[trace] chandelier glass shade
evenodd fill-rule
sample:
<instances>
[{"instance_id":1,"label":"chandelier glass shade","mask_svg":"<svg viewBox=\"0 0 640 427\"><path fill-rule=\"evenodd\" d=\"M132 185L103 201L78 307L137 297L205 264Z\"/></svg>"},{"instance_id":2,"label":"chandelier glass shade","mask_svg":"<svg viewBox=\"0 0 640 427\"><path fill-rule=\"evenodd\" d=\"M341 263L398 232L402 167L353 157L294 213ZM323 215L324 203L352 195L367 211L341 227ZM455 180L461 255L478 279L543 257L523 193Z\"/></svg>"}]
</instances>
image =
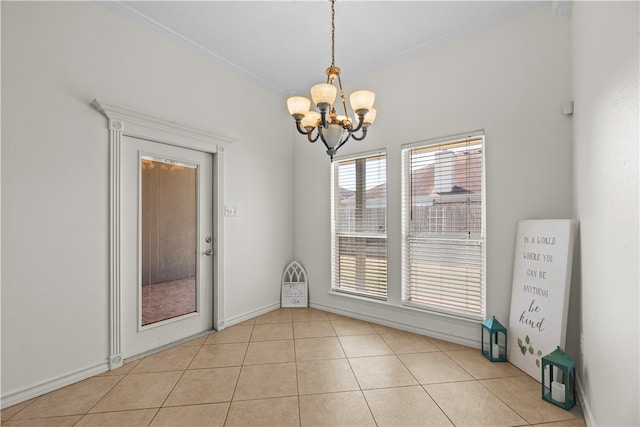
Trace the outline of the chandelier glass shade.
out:
<instances>
[{"instance_id":1,"label":"chandelier glass shade","mask_svg":"<svg viewBox=\"0 0 640 427\"><path fill-rule=\"evenodd\" d=\"M295 120L298 132L308 137L309 142L316 142L319 138L326 147L328 154L332 160L338 149L350 139L361 141L366 137L368 128L374 121L376 117L376 110L373 106L375 99L375 94L367 90L359 90L352 93L349 99L355 119L355 123L348 114L345 97L340 75L340 68L335 66L335 0L331 0L332 40L332 59L331 66L326 69L327 79L325 83L320 83L313 86L310 91L311 99L301 96L292 96L287 99L287 107L289 112ZM339 94L340 102L343 114L337 114L334 104ZM317 111L311 108L311 101L315 106Z\"/></svg>"}]
</instances>

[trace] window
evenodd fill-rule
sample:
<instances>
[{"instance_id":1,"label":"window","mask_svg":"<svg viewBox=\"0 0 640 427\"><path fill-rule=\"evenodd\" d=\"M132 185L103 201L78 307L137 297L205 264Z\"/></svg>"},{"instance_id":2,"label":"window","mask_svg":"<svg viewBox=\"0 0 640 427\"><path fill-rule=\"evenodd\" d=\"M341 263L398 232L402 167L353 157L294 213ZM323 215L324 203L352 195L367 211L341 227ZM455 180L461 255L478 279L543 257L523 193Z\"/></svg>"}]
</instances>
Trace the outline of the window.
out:
<instances>
[{"instance_id":1,"label":"window","mask_svg":"<svg viewBox=\"0 0 640 427\"><path fill-rule=\"evenodd\" d=\"M482 131L474 134L430 141L403 146L402 222L403 236L402 261L402 294L403 304L475 319L483 319L485 315L485 219L484 196L484 136Z\"/></svg>"},{"instance_id":2,"label":"window","mask_svg":"<svg viewBox=\"0 0 640 427\"><path fill-rule=\"evenodd\" d=\"M387 225L386 206L386 155L383 151L372 154L336 160L332 164L332 290L380 299L386 299L387 291L387 244L386 231Z\"/></svg>"}]
</instances>

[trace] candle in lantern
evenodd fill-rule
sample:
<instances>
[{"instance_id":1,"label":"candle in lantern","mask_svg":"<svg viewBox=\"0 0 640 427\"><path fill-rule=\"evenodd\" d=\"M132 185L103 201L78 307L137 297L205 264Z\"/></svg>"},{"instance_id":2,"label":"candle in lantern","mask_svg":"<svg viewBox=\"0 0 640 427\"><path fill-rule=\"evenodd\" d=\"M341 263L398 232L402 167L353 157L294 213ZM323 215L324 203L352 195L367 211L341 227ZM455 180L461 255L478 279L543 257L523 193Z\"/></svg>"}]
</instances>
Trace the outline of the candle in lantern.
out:
<instances>
[{"instance_id":1,"label":"candle in lantern","mask_svg":"<svg viewBox=\"0 0 640 427\"><path fill-rule=\"evenodd\" d=\"M565 385L562 383L558 383L560 382L553 381L551 385L551 395L552 399L556 401L556 402L563 403L565 402Z\"/></svg>"},{"instance_id":2,"label":"candle in lantern","mask_svg":"<svg viewBox=\"0 0 640 427\"><path fill-rule=\"evenodd\" d=\"M499 346L497 343L493 343L492 346L492 357L494 358L498 358L500 357L499 350Z\"/></svg>"}]
</instances>

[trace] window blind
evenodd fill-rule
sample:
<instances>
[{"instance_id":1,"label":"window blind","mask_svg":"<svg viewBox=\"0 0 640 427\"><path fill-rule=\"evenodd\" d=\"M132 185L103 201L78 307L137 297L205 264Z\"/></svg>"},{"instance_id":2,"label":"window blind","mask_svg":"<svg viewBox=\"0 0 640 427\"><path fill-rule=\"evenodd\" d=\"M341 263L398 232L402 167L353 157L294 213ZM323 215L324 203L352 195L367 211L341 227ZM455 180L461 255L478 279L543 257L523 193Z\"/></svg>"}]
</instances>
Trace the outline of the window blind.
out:
<instances>
[{"instance_id":1,"label":"window blind","mask_svg":"<svg viewBox=\"0 0 640 427\"><path fill-rule=\"evenodd\" d=\"M387 291L387 244L386 156L385 152L334 161L332 167L332 290L350 293L373 298L386 299Z\"/></svg>"},{"instance_id":2,"label":"window blind","mask_svg":"<svg viewBox=\"0 0 640 427\"><path fill-rule=\"evenodd\" d=\"M456 137L403 147L403 243L402 266L403 300L404 304L460 316L481 319L485 316L485 247L484 170L484 135L475 135L462 138Z\"/></svg>"}]
</instances>

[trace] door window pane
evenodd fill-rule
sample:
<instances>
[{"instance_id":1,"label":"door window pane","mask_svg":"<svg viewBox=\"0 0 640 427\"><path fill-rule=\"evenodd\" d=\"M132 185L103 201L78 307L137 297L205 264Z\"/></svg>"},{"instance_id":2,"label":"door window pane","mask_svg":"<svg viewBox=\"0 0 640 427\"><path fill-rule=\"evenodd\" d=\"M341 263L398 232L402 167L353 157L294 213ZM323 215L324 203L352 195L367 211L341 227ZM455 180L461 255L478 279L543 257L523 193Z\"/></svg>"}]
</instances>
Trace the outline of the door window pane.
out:
<instances>
[{"instance_id":1,"label":"door window pane","mask_svg":"<svg viewBox=\"0 0 640 427\"><path fill-rule=\"evenodd\" d=\"M197 223L197 167L174 161L143 156L141 160L141 235L142 268L141 275L141 322L143 326L173 318L197 311L196 294L197 245L196 241Z\"/></svg>"}]
</instances>

